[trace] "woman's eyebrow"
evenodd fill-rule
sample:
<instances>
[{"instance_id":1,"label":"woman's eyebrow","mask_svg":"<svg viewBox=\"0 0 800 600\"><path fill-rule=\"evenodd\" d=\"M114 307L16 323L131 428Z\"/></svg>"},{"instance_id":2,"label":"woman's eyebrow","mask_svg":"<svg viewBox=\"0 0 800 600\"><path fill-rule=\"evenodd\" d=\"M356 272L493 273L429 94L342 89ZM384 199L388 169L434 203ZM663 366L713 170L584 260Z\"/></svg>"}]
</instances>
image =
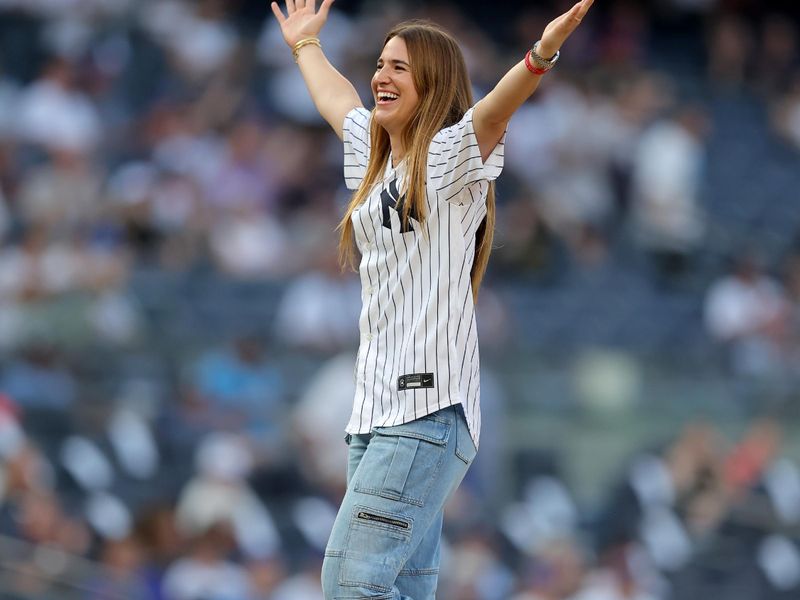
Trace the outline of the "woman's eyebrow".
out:
<instances>
[{"instance_id":1,"label":"woman's eyebrow","mask_svg":"<svg viewBox=\"0 0 800 600\"><path fill-rule=\"evenodd\" d=\"M403 65L410 68L410 64L405 61L398 59L384 59L380 58L379 57L378 62L387 62L394 65Z\"/></svg>"}]
</instances>

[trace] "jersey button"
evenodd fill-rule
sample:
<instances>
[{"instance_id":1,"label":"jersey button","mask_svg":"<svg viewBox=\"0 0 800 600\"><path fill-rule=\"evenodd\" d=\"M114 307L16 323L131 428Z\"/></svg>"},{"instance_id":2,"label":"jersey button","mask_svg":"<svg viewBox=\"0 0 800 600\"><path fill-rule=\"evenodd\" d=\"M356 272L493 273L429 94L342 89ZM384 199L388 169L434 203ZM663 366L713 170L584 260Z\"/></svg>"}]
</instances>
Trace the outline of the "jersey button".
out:
<instances>
[{"instance_id":1,"label":"jersey button","mask_svg":"<svg viewBox=\"0 0 800 600\"><path fill-rule=\"evenodd\" d=\"M367 341L371 341L374 339L374 335L371 333L367 333L365 337L366 337Z\"/></svg>"}]
</instances>

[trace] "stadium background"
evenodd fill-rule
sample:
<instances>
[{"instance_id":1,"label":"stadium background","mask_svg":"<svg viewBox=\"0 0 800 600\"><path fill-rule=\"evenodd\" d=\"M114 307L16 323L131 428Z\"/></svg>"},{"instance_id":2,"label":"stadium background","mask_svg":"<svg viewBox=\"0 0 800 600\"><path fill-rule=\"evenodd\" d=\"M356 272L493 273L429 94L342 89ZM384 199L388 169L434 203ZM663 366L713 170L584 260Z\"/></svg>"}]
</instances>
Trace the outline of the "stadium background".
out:
<instances>
[{"instance_id":1,"label":"stadium background","mask_svg":"<svg viewBox=\"0 0 800 600\"><path fill-rule=\"evenodd\" d=\"M262 0L0 0L0 596L11 599L117 598L317 600L321 553L343 487L343 427L349 411L359 298L357 279L336 269L334 230L345 200L339 143L320 121ZM563 61L510 124L506 168L499 184L496 247L478 309L483 365L484 428L479 459L448 510L440 600L691 600L715 594L727 600L784 600L800 595L800 493L797 385L800 371L800 36L796 3L747 0L602 0L564 49ZM339 0L321 39L328 56L369 98L368 81L385 30L404 17L428 17L449 28L463 45L478 97L520 56L563 2L351 2Z\"/></svg>"}]
</instances>

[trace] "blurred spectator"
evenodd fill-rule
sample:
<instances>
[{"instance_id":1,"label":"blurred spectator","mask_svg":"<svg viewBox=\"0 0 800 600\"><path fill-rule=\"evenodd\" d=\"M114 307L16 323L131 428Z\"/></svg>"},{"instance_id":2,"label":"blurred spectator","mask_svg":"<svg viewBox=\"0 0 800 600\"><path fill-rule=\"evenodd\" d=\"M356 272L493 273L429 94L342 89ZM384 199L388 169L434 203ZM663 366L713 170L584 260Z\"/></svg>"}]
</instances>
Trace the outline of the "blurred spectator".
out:
<instances>
[{"instance_id":1,"label":"blurred spectator","mask_svg":"<svg viewBox=\"0 0 800 600\"><path fill-rule=\"evenodd\" d=\"M266 138L268 133L260 122L254 119L243 118L236 122L228 134L222 156L211 174L207 175L205 196L215 214L224 214L226 210L253 209L257 212L273 213L276 207L276 180L274 172L275 167L267 153Z\"/></svg>"},{"instance_id":2,"label":"blurred spectator","mask_svg":"<svg viewBox=\"0 0 800 600\"><path fill-rule=\"evenodd\" d=\"M559 542L554 542L543 548L526 562L522 578L522 589L510 600L566 600L579 590L584 574L584 558L581 550L573 541L564 540Z\"/></svg>"},{"instance_id":3,"label":"blurred spectator","mask_svg":"<svg viewBox=\"0 0 800 600\"><path fill-rule=\"evenodd\" d=\"M319 576L319 572L321 568L321 560L315 560L313 561L308 561L304 569L292 576L285 579L274 591L268 600L323 600L323 594Z\"/></svg>"},{"instance_id":4,"label":"blurred spectator","mask_svg":"<svg viewBox=\"0 0 800 600\"><path fill-rule=\"evenodd\" d=\"M53 467L41 452L25 434L17 422L6 417L0 427L1 452L3 461L0 471L2 478L3 484L0 496L0 508L5 514L9 506L17 506L21 498L30 493L47 494L54 488L56 478ZM16 528L4 519L2 527L4 533L9 533L8 527Z\"/></svg>"},{"instance_id":5,"label":"blurred spectator","mask_svg":"<svg viewBox=\"0 0 800 600\"><path fill-rule=\"evenodd\" d=\"M76 287L78 266L68 246L63 243L49 243L46 231L42 228L32 228L25 232L21 244L4 248L0 257L0 280L3 296L16 301L30 302L49 298L57 294L70 291Z\"/></svg>"},{"instance_id":6,"label":"blurred spectator","mask_svg":"<svg viewBox=\"0 0 800 600\"><path fill-rule=\"evenodd\" d=\"M330 353L349 348L354 348L357 344L358 329L357 325L360 305L359 293L369 294L371 290L360 290L358 281L350 272L342 272L334 252L329 252L319 257L317 269L299 276L288 286L278 308L275 323L276 335L290 347L317 352Z\"/></svg>"},{"instance_id":7,"label":"blurred spectator","mask_svg":"<svg viewBox=\"0 0 800 600\"><path fill-rule=\"evenodd\" d=\"M263 341L252 335L244 334L235 338L227 345L208 349L190 367L187 374L188 382L195 394L195 400L200 403L194 419L200 419L208 430L218 429L245 432L251 443L263 452L277 452L286 434L282 429L284 417L285 387L281 373L275 365Z\"/></svg>"},{"instance_id":8,"label":"blurred spectator","mask_svg":"<svg viewBox=\"0 0 800 600\"><path fill-rule=\"evenodd\" d=\"M153 198L160 171L149 161L134 161L123 164L111 173L106 185L106 199L109 215L121 230L121 235L127 247L132 251L137 262L147 264L155 262L154 247L160 239L160 232L153 216Z\"/></svg>"},{"instance_id":9,"label":"blurred spectator","mask_svg":"<svg viewBox=\"0 0 800 600\"><path fill-rule=\"evenodd\" d=\"M150 595L153 600L162 600L162 582L165 571L171 564L184 550L184 541L177 530L173 511L168 503L154 505L143 511L137 524L137 535L141 542L145 560L143 567L145 583Z\"/></svg>"},{"instance_id":10,"label":"blurred spectator","mask_svg":"<svg viewBox=\"0 0 800 600\"><path fill-rule=\"evenodd\" d=\"M107 342L112 345L124 347L136 341L142 335L144 327L143 318L138 306L129 295L122 290L115 287L101 292L87 308L87 317L98 340Z\"/></svg>"},{"instance_id":11,"label":"blurred spectator","mask_svg":"<svg viewBox=\"0 0 800 600\"><path fill-rule=\"evenodd\" d=\"M621 485L612 493L598 516L596 526L596 539L599 553L617 557L612 564L622 565L619 560L635 550L640 566L644 564L663 573L675 573L687 565L695 552L695 541L704 539L724 518L729 508L729 499L723 476L723 457L717 432L710 425L700 422L689 422L675 439L659 452L641 452L632 462Z\"/></svg>"},{"instance_id":12,"label":"blurred spectator","mask_svg":"<svg viewBox=\"0 0 800 600\"><path fill-rule=\"evenodd\" d=\"M570 248L579 249L583 228L589 224L600 230L609 222L615 206L610 167L611 158L618 153L617 146L623 142L624 128L618 127L619 116L616 106L597 90L580 89L573 86L555 83L537 103L524 106L515 116L509 129L508 144L509 164L534 187L540 200L540 212L546 223L566 241ZM537 136L527 136L522 132L537 129ZM542 157L532 163L530 156Z\"/></svg>"},{"instance_id":13,"label":"blurred spectator","mask_svg":"<svg viewBox=\"0 0 800 600\"><path fill-rule=\"evenodd\" d=\"M119 540L107 540L103 545L100 555L100 564L106 569L105 576L90 586L87 596L87 600L102 600L123 593L129 598L144 599L146 592L146 582L143 575L143 568L145 561L142 545L136 537L126 537Z\"/></svg>"},{"instance_id":14,"label":"blurred spectator","mask_svg":"<svg viewBox=\"0 0 800 600\"><path fill-rule=\"evenodd\" d=\"M229 558L234 546L230 531L222 524L217 524L192 536L186 557L179 559L169 567L164 576L163 585L163 600L241 600L250 597L250 582L246 570Z\"/></svg>"},{"instance_id":15,"label":"blurred spectator","mask_svg":"<svg viewBox=\"0 0 800 600\"><path fill-rule=\"evenodd\" d=\"M287 566L281 558L277 556L272 558L256 561L251 561L247 566L249 573L252 590L252 600L275 600L276 589L286 585L283 583L288 577L288 573Z\"/></svg>"},{"instance_id":16,"label":"blurred spectator","mask_svg":"<svg viewBox=\"0 0 800 600\"><path fill-rule=\"evenodd\" d=\"M88 552L90 541L90 535L87 527L79 520L72 517L66 513L58 498L52 492L32 491L20 495L15 502L15 512L14 533L17 537L33 544L53 546L74 554L82 555Z\"/></svg>"},{"instance_id":17,"label":"blurred spectator","mask_svg":"<svg viewBox=\"0 0 800 600\"><path fill-rule=\"evenodd\" d=\"M198 473L186 484L179 497L176 512L176 520L179 531L187 537L201 536L201 540L205 539L203 534L219 526L230 529L231 541L249 557L262 559L270 556L280 548L280 540L271 516L265 507L252 491L246 479L251 472L254 458L244 440L233 435L217 433L208 437L199 446L196 459Z\"/></svg>"},{"instance_id":18,"label":"blurred spectator","mask_svg":"<svg viewBox=\"0 0 800 600\"><path fill-rule=\"evenodd\" d=\"M509 568L501 561L492 539L484 532L478 529L466 534L449 548L442 562L442 589L447 590L443 595L443 600L500 600L508 598L513 588L513 575Z\"/></svg>"},{"instance_id":19,"label":"blurred spectator","mask_svg":"<svg viewBox=\"0 0 800 600\"><path fill-rule=\"evenodd\" d=\"M72 345L85 341L86 337L96 336L107 342L125 344L137 336L142 325L137 309L128 296L120 290L128 274L127 257L123 251L113 246L89 242L76 233L72 239L50 241L46 231L38 226L24 231L22 241L18 246L10 245L0 250L0 304L4 307L6 335L3 343L11 347L16 347L31 340L45 339Z\"/></svg>"},{"instance_id":20,"label":"blurred spectator","mask_svg":"<svg viewBox=\"0 0 800 600\"><path fill-rule=\"evenodd\" d=\"M499 205L497 216L498 222L495 240L497 248L493 254L492 273L501 277L514 276L518 278L531 277L546 283L553 283L561 272L565 258L565 251L562 240L548 225L542 217L535 201L526 196L532 192L526 189L520 191L520 197L514 198L510 202Z\"/></svg>"},{"instance_id":21,"label":"blurred spectator","mask_svg":"<svg viewBox=\"0 0 800 600\"><path fill-rule=\"evenodd\" d=\"M782 432L779 423L772 419L757 419L748 429L739 443L732 449L725 462L723 472L724 482L728 490L732 495L740 497L747 494L761 479L769 465L774 461L782 443Z\"/></svg>"},{"instance_id":22,"label":"blurred spectator","mask_svg":"<svg viewBox=\"0 0 800 600\"><path fill-rule=\"evenodd\" d=\"M181 74L191 81L204 79L223 66L233 53L239 41L235 30L227 20L225 3L218 0L205 0L195 3L181 2L177 0L151 3L145 6L140 14L145 26L151 34L170 51L170 56L177 73Z\"/></svg>"},{"instance_id":23,"label":"blurred spectator","mask_svg":"<svg viewBox=\"0 0 800 600\"><path fill-rule=\"evenodd\" d=\"M637 566L636 555L636 546L628 544L622 544L608 548L599 559L600 567L590 571L579 592L573 596L570 600L658 600L658 596L646 589L640 579L643 574Z\"/></svg>"},{"instance_id":24,"label":"blurred spectator","mask_svg":"<svg viewBox=\"0 0 800 600\"><path fill-rule=\"evenodd\" d=\"M700 207L700 190L705 156L703 139L706 127L706 115L699 106L680 108L674 118L657 123L644 132L634 155L632 177L631 209L635 236L638 242L655 262L656 270L662 281L673 281L685 272L692 256L701 247L705 232L704 216Z\"/></svg>"},{"instance_id":25,"label":"blurred spectator","mask_svg":"<svg viewBox=\"0 0 800 600\"><path fill-rule=\"evenodd\" d=\"M64 358L57 349L46 344L32 344L4 368L0 379L0 389L11 397L23 410L39 408L52 409L65 413L74 407L77 394L75 378L68 366L64 362Z\"/></svg>"},{"instance_id":26,"label":"blurred spectator","mask_svg":"<svg viewBox=\"0 0 800 600\"><path fill-rule=\"evenodd\" d=\"M160 460L160 454L155 437L147 418L147 408L138 406L127 406L119 405L108 418L107 436L116 460L120 467L121 472L137 481L143 482L153 478L161 467Z\"/></svg>"},{"instance_id":27,"label":"blurred spectator","mask_svg":"<svg viewBox=\"0 0 800 600\"><path fill-rule=\"evenodd\" d=\"M786 297L778 282L764 272L757 257L743 252L735 260L730 273L715 282L707 292L705 303L705 316L706 326L711 336L722 345L728 355L729 367L738 375L761 377L781 371L783 364L783 348L786 334L788 311Z\"/></svg>"},{"instance_id":28,"label":"blurred spectator","mask_svg":"<svg viewBox=\"0 0 800 600\"><path fill-rule=\"evenodd\" d=\"M523 552L534 555L553 544L577 534L578 516L577 506L562 482L556 476L540 473L524 483L523 497L521 502L508 505L503 511L500 521L503 532L510 541Z\"/></svg>"},{"instance_id":29,"label":"blurred spectator","mask_svg":"<svg viewBox=\"0 0 800 600\"><path fill-rule=\"evenodd\" d=\"M74 66L64 59L52 59L45 67L38 79L22 90L18 100L17 134L23 141L55 151L69 152L83 154L92 151L101 140L101 122L96 108L88 97L76 85L77 72Z\"/></svg>"},{"instance_id":30,"label":"blurred spectator","mask_svg":"<svg viewBox=\"0 0 800 600\"><path fill-rule=\"evenodd\" d=\"M236 278L249 279L275 279L287 273L291 258L288 240L282 227L273 217L252 206L229 210L224 218L218 221L212 226L210 234L210 243L212 255L221 272Z\"/></svg>"},{"instance_id":31,"label":"blurred spectator","mask_svg":"<svg viewBox=\"0 0 800 600\"><path fill-rule=\"evenodd\" d=\"M155 165L169 174L182 176L195 183L201 183L216 172L225 152L224 141L212 130L207 122L198 116L189 103L175 100L165 100L152 107L150 111L144 115L143 121L142 140L150 151Z\"/></svg>"},{"instance_id":32,"label":"blurred spectator","mask_svg":"<svg viewBox=\"0 0 800 600\"><path fill-rule=\"evenodd\" d=\"M310 379L302 390L292 414L292 425L298 436L299 459L309 481L315 481L323 488L341 496L346 485L347 467L347 449L344 430L352 404L355 387L353 372L355 357L353 352L343 352L325 362Z\"/></svg>"}]
</instances>

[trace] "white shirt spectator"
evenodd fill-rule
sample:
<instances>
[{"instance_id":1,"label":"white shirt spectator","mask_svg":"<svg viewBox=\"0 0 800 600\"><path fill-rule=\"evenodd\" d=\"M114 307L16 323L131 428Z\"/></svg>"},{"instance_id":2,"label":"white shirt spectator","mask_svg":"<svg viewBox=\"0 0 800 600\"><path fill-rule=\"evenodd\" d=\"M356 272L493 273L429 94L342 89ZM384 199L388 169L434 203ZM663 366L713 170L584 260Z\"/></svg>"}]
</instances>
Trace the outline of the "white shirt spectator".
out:
<instances>
[{"instance_id":1,"label":"white shirt spectator","mask_svg":"<svg viewBox=\"0 0 800 600\"><path fill-rule=\"evenodd\" d=\"M48 147L53 147L70 150L87 151L91 149L99 142L101 134L101 123L97 112L91 101L82 93L64 88L55 81L45 79L33 83L19 95L17 112L17 134L25 141Z\"/></svg>"},{"instance_id":2,"label":"white shirt spectator","mask_svg":"<svg viewBox=\"0 0 800 600\"><path fill-rule=\"evenodd\" d=\"M639 239L643 245L651 249L684 252L691 250L701 241L705 231L704 219L699 207L699 189L701 181L701 170L704 160L704 149L697 137L678 121L674 120L660 123L653 126L643 134L634 157L632 180L632 207Z\"/></svg>"},{"instance_id":3,"label":"white shirt spectator","mask_svg":"<svg viewBox=\"0 0 800 600\"><path fill-rule=\"evenodd\" d=\"M714 338L723 341L728 341L756 334L781 315L786 306L783 293L777 282L765 276L760 276L750 282L735 276L728 276L713 284L708 294L705 307L706 323L709 331Z\"/></svg>"},{"instance_id":4,"label":"white shirt spectator","mask_svg":"<svg viewBox=\"0 0 800 600\"><path fill-rule=\"evenodd\" d=\"M705 319L708 332L714 339L727 345L730 352L731 368L737 373L744 375L764 375L780 368L782 361L782 338L788 323L789 307L784 293L779 284L752 266L743 265L737 268L737 272L721 279L710 288L705 301Z\"/></svg>"}]
</instances>

